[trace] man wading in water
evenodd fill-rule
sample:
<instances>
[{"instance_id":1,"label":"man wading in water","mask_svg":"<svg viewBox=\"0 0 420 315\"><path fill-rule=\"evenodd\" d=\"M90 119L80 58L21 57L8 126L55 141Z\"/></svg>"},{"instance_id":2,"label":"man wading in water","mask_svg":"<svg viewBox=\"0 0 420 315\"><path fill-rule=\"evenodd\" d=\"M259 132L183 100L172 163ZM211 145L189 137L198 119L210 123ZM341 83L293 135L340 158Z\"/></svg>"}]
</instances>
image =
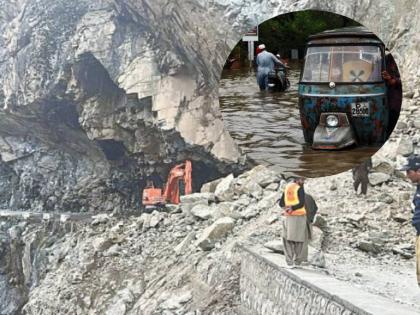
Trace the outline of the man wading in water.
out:
<instances>
[{"instance_id":1,"label":"man wading in water","mask_svg":"<svg viewBox=\"0 0 420 315\"><path fill-rule=\"evenodd\" d=\"M284 64L271 53L267 52L264 44L260 44L257 48L262 51L257 55L256 63L258 67L257 70L257 82L261 91L268 89L268 73L274 69L275 64L283 65Z\"/></svg>"}]
</instances>

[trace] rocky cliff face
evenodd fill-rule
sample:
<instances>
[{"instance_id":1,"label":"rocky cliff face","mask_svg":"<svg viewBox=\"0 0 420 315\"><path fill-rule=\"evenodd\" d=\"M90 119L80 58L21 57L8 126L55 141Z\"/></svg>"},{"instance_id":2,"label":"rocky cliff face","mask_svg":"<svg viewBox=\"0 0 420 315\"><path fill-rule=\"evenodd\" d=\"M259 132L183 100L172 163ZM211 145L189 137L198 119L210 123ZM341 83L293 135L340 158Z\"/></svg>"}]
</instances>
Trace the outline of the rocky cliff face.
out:
<instances>
[{"instance_id":1,"label":"rocky cliff face","mask_svg":"<svg viewBox=\"0 0 420 315\"><path fill-rule=\"evenodd\" d=\"M242 33L256 23L280 14L300 9L321 9L343 14L362 23L377 33L392 49L405 79L404 89L408 97L418 96L418 70L414 65L418 56L418 1L361 1L358 5L340 1L329 3L322 1L241 1L227 2L222 0L185 2L179 1L78 1L70 3L63 1L3 1L0 10L2 36L0 40L0 97L1 113L0 140L1 204L3 208L72 210L125 209L139 204L138 189L146 172L156 171L164 177L170 165L187 157L200 162L197 170L206 171L205 180L228 171L228 165L239 160L239 151L224 127L218 107L217 88L220 71L225 58ZM198 179L195 184L199 186L203 179Z\"/></svg>"},{"instance_id":2,"label":"rocky cliff face","mask_svg":"<svg viewBox=\"0 0 420 315\"><path fill-rule=\"evenodd\" d=\"M224 129L215 101L215 95L209 92L217 82L218 68L211 66L211 56L198 56L200 51L211 51L206 42L199 44L180 30L184 26L191 28L191 35L195 32L183 15L171 14L173 6L158 7L147 2L137 5L107 1L93 3L82 1L70 4L64 1L43 1L35 3L29 2L2 3L2 33L0 54L1 84L0 100L2 104L0 134L1 168L2 177L0 205L4 208L68 211L119 211L139 207L139 191L144 185L143 178L155 170L165 180L170 166L187 158L193 159L194 187L199 187L203 181L235 169L233 163L238 162L239 156L235 145Z\"/></svg>"},{"instance_id":3,"label":"rocky cliff face","mask_svg":"<svg viewBox=\"0 0 420 315\"><path fill-rule=\"evenodd\" d=\"M156 171L165 175L170 164L191 157L198 173L208 174L197 179L196 185L231 170L230 162L238 159L239 154L223 126L217 103L217 80L225 58L242 33L254 24L279 14L301 9L322 9L345 15L362 23L378 34L390 48L398 63L404 80L404 101L401 121L390 140L378 154L374 162L376 187L368 200L346 203L346 199L353 197L350 174L309 182L331 224L330 246L344 252L334 272L345 278L356 278L343 270L354 270L352 263L360 257L354 253L357 247L377 255L381 247L386 252L381 259L365 257L359 267L381 263L380 274L389 269L389 262L400 264L393 252L410 257L413 248L402 243L410 240L408 219L401 210L409 206L409 188L395 169L406 155L419 151L419 44L419 2L414 0L356 1L270 1L226 0L164 1L157 0L129 1L8 1L0 0L0 103L0 207L48 210L100 211L132 209L139 200L138 191L140 180L147 172ZM144 215L140 218L109 219L69 228L65 225L33 224L5 219L0 226L1 247L0 304L3 314L38 314L49 307L51 314L63 313L132 314L187 314L196 311L234 314L237 295L236 263L231 249L237 240L258 243L280 236L276 221L277 208L271 208L276 199L277 181L270 189L266 186L228 177L219 188L219 204L206 200L206 208L191 199L181 213ZM380 223L386 225L392 237L387 238L367 233ZM337 219L336 206L345 209L351 217L343 221ZM356 237L364 232L361 244L348 239L349 232ZM238 182L242 182L241 190L233 192ZM379 239L387 244L375 244ZM378 288L389 284L379 283Z\"/></svg>"}]
</instances>

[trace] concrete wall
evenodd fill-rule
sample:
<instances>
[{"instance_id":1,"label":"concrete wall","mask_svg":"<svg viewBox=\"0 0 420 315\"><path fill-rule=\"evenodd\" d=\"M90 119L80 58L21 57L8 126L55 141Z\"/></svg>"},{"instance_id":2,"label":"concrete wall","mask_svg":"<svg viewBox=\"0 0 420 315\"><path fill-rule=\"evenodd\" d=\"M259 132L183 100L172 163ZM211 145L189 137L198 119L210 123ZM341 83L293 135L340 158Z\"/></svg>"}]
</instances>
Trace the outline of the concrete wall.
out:
<instances>
[{"instance_id":1,"label":"concrete wall","mask_svg":"<svg viewBox=\"0 0 420 315\"><path fill-rule=\"evenodd\" d=\"M354 287L343 281L339 281L319 270L301 269L288 270L284 268L284 257L267 251L263 249L254 248L250 249L239 246L241 258L240 290L241 294L241 304L239 308L239 315L289 315L293 314L300 315L358 315L373 314L377 315L418 314L415 310L376 295L366 292Z\"/></svg>"}]
</instances>

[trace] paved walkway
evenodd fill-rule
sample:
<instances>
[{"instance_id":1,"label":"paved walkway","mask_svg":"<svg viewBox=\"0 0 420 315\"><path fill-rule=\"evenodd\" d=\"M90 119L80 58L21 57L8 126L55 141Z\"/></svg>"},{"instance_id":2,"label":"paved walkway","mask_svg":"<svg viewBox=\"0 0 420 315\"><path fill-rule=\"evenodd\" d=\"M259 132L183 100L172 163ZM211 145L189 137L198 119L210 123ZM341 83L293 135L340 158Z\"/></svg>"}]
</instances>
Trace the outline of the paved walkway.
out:
<instances>
[{"instance_id":1,"label":"paved walkway","mask_svg":"<svg viewBox=\"0 0 420 315\"><path fill-rule=\"evenodd\" d=\"M366 312L373 315L420 315L420 310L416 310L403 304L399 304L386 298L367 292L353 286L347 282L337 280L321 270L314 269L310 267L305 267L297 269L286 269L286 263L283 255L277 254L261 246L261 247L246 248L247 250L272 266L280 269L293 277L298 277L302 282L319 291L322 291L343 301L349 303Z\"/></svg>"}]
</instances>

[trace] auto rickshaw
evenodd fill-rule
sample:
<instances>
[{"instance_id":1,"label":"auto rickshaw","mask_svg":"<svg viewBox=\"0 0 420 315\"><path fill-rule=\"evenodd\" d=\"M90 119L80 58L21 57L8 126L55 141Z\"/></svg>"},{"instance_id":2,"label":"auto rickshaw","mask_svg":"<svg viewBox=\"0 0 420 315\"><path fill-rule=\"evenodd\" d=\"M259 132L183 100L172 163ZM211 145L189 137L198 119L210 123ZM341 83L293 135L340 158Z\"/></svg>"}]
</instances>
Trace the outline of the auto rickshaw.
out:
<instances>
[{"instance_id":1,"label":"auto rickshaw","mask_svg":"<svg viewBox=\"0 0 420 315\"><path fill-rule=\"evenodd\" d=\"M349 27L326 31L310 36L307 45L305 60L299 83L299 107L305 141L315 149L325 149L329 150L340 149L354 145L381 145L386 141L389 116L389 109L387 103L387 89L381 73L385 66L385 46L374 34L363 27Z\"/></svg>"}]
</instances>

